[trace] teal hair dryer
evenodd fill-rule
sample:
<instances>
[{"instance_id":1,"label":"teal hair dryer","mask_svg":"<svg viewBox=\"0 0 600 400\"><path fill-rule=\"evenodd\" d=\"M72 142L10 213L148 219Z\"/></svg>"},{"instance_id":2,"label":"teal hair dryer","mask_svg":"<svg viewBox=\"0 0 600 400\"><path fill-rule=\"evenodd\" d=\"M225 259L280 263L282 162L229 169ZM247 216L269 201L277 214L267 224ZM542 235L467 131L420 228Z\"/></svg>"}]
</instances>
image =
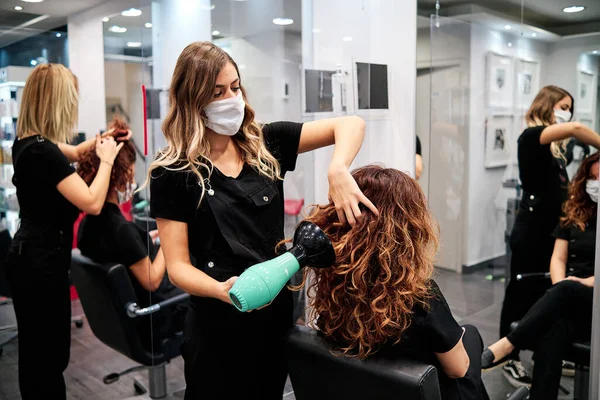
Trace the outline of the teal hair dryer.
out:
<instances>
[{"instance_id":1,"label":"teal hair dryer","mask_svg":"<svg viewBox=\"0 0 600 400\"><path fill-rule=\"evenodd\" d=\"M254 265L245 270L235 282L229 292L229 297L236 308L243 312L253 310L269 304L276 297L292 276L301 268L305 266L316 268L322 268L331 267L335 261L335 253L332 245L328 237L317 225L305 221L298 226L294 234L293 247L283 254L271 260Z\"/></svg>"}]
</instances>

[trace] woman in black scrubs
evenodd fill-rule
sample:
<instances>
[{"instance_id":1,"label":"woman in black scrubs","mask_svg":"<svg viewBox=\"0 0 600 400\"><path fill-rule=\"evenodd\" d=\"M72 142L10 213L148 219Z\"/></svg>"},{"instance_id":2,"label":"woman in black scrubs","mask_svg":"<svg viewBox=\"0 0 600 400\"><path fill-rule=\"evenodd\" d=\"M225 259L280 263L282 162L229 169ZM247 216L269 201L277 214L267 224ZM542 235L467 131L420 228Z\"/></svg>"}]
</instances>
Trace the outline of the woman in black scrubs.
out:
<instances>
[{"instance_id":1,"label":"woman in black scrubs","mask_svg":"<svg viewBox=\"0 0 600 400\"><path fill-rule=\"evenodd\" d=\"M485 350L482 356L482 368L489 368L516 349L528 348L535 350L535 365L530 396L530 400L541 400L556 399L560 382L562 361L570 343L575 340L589 341L591 336L596 236L597 202L600 191L599 170L600 153L596 153L583 161L570 186L569 197L564 206L564 214L554 232L556 240L550 266L551 279L553 286L525 315L515 330Z\"/></svg>"},{"instance_id":2,"label":"woman in black scrubs","mask_svg":"<svg viewBox=\"0 0 600 400\"><path fill-rule=\"evenodd\" d=\"M509 284L506 289L500 324L500 338L509 334L511 323L521 319L530 308L544 293L548 287L548 282L544 280L519 281L515 279L517 274L547 272L554 245L553 231L558 223L562 204L567 196L568 177L565 169L564 152L567 139L574 137L589 145L600 148L600 136L579 122L570 122L573 110L573 98L566 90L553 86L546 86L538 93L526 115L528 127L518 138L518 152L519 170L523 193L516 219L510 238L511 253L511 267ZM532 382L518 358L518 351L515 351L507 364L502 367L505 377L515 386L528 385Z\"/></svg>"},{"instance_id":3,"label":"woman in black scrubs","mask_svg":"<svg viewBox=\"0 0 600 400\"><path fill-rule=\"evenodd\" d=\"M254 121L254 112L247 102L236 64L226 52L209 42L197 42L186 47L177 61L170 89L170 110L162 127L168 143L150 167L151 213L156 219L170 281L192 295L192 309L189 328L190 333L181 350L185 361L186 399L215 399L236 398L269 400L282 398L287 373L280 341L292 323L292 295L286 288L268 307L243 314L231 305L228 293L237 276L250 266L274 257L276 244L283 239L283 179L286 172L294 170L298 154L334 144L334 155L328 171L330 188L329 196L336 205L340 221L352 225L361 218L360 203L377 213L376 209L360 190L347 169L362 145L365 123L358 117L348 117L304 123L277 122L261 126Z\"/></svg>"},{"instance_id":4,"label":"woman in black scrubs","mask_svg":"<svg viewBox=\"0 0 600 400\"><path fill-rule=\"evenodd\" d=\"M72 246L73 224L79 213L78 209L94 214L100 213L106 196L113 162L121 147L110 137L93 139L76 146L65 144L75 133L78 111L77 79L67 68L58 64L41 64L32 71L24 88L17 129L17 136L12 149L14 172L13 178L20 207L20 226L13 239L6 261L6 276L12 295L19 333L19 384L23 400L66 399L66 391L63 373L69 362L71 309L68 273ZM79 159L80 155L92 147L95 142L97 156L103 161L97 175L89 188L69 164Z\"/></svg>"}]
</instances>

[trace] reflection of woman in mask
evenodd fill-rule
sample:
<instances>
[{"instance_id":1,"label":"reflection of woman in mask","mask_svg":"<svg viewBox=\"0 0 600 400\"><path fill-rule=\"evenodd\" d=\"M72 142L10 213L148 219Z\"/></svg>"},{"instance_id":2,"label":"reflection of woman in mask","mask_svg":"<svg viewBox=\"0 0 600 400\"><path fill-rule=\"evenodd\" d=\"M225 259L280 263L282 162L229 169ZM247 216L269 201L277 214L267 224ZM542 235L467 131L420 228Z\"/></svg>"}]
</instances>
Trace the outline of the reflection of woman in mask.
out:
<instances>
[{"instance_id":1,"label":"reflection of woman in mask","mask_svg":"<svg viewBox=\"0 0 600 400\"><path fill-rule=\"evenodd\" d=\"M556 239L550 265L550 271L553 286L529 311L520 321L517 329L489 347L482 355L482 368L489 368L516 349L526 348L535 350L535 365L530 400L556 399L560 382L562 361L570 343L574 341L590 341L591 333L596 235L597 206L599 191L599 183L598 178L600 153L596 153L583 161L569 188L569 198L565 203L563 209L564 213L553 235Z\"/></svg>"},{"instance_id":2,"label":"reflection of woman in mask","mask_svg":"<svg viewBox=\"0 0 600 400\"><path fill-rule=\"evenodd\" d=\"M125 218L118 206L132 199L136 186L134 179L136 155L135 148L131 141L126 141L115 160L105 203L99 215L86 215L80 225L78 233L78 246L83 255L99 263L112 263L126 266L139 302L142 307L170 298L183 292L170 283L166 274L165 261L162 250L153 244L154 234L147 232ZM166 337L183 329L183 322L187 305L153 315L154 345L158 344ZM78 174L87 182L91 182L98 171L100 161L93 150L82 156L77 169ZM138 331L150 352L150 318L140 319ZM123 122L115 121L112 126L122 126L126 132L127 128Z\"/></svg>"},{"instance_id":3,"label":"reflection of woman in mask","mask_svg":"<svg viewBox=\"0 0 600 400\"><path fill-rule=\"evenodd\" d=\"M329 180L329 196L336 207L340 223L353 225L362 218L360 203L376 214L377 210L361 191L348 169L362 145L365 122L354 116L300 123L276 122L260 126L255 120L255 112L250 106L237 65L227 53L212 43L198 42L187 45L177 60L170 88L170 109L162 126L168 146L160 151L148 172L151 192L151 215L156 219L170 279L177 286L191 294L192 316L189 320L189 336L182 346L182 355L185 361L186 399L209 399L236 398L268 400L282 399L287 374L285 354L281 341L292 324L293 313L291 292L285 288L268 307L241 314L231 303L228 293L238 275L250 266L274 257L277 243L283 239L284 206L283 180L287 171L294 171L298 154L334 144L333 158L327 172ZM196 261L194 266L190 261L191 255Z\"/></svg>"},{"instance_id":4,"label":"reflection of woman in mask","mask_svg":"<svg viewBox=\"0 0 600 400\"><path fill-rule=\"evenodd\" d=\"M572 96L565 90L555 86L546 86L538 93L526 115L527 128L518 138L518 152L519 172L523 193L516 219L510 238L511 253L510 280L506 289L500 324L500 336L504 338L509 332L511 323L521 319L529 309L546 291L548 284L545 280L527 281L516 281L516 275L525 273L548 272L554 244L553 231L559 220L562 204L567 196L568 177L564 165L564 149L568 140L573 137L597 148L600 148L600 137L590 129L578 122L570 122L574 108ZM510 360L503 368L504 375L514 386L529 385L531 381L518 359L518 352L514 352Z\"/></svg>"}]
</instances>

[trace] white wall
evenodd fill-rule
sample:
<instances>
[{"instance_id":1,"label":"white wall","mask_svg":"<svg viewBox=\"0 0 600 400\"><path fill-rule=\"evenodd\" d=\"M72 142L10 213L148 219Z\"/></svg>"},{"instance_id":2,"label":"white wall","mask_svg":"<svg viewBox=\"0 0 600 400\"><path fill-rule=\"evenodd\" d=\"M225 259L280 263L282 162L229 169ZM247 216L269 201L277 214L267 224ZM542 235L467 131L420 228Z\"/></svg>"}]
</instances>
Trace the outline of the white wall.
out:
<instances>
[{"instance_id":1,"label":"white wall","mask_svg":"<svg viewBox=\"0 0 600 400\"><path fill-rule=\"evenodd\" d=\"M102 18L133 6L139 6L139 0L112 0L101 4L96 7L68 17L69 47L69 60L70 68L78 78L80 98L79 107L79 122L78 131L85 132L87 136L93 135L106 128L105 93L104 56L103 31Z\"/></svg>"},{"instance_id":2,"label":"white wall","mask_svg":"<svg viewBox=\"0 0 600 400\"><path fill-rule=\"evenodd\" d=\"M305 69L335 70L337 64L350 73L348 83L348 114L357 114L363 117L367 123L365 142L352 167L356 167L370 163L380 163L414 174L416 55L416 1L373 0L368 2L357 0L304 0L303 5L303 65ZM353 81L355 61L388 64L389 111L358 112L354 106L356 101ZM313 187L307 189L308 202L327 203L328 185L326 172L332 156L332 148L319 150L305 160L311 165L305 170L314 177ZM317 119L342 114L321 113L304 116L306 120ZM342 37L352 37L352 41L343 41ZM312 34L314 28L320 30Z\"/></svg>"},{"instance_id":3,"label":"white wall","mask_svg":"<svg viewBox=\"0 0 600 400\"><path fill-rule=\"evenodd\" d=\"M514 191L502 188L502 181L509 177L516 177L517 171L513 166L489 169L484 168L485 128L488 111L485 106L486 56L490 51L514 57L539 61L541 65L541 82L545 82L547 72L546 68L549 64L547 54L548 50L547 45L541 42L527 39L518 39L513 36L473 25L471 40L470 116L468 177L468 194L467 231L466 250L463 265L470 266L505 254L504 232L506 227L506 201L509 196L514 195ZM509 147L512 153L516 155L516 141L521 131L520 126L515 122ZM515 113L515 121L522 117L522 113ZM507 44L512 42L512 48Z\"/></svg>"}]
</instances>

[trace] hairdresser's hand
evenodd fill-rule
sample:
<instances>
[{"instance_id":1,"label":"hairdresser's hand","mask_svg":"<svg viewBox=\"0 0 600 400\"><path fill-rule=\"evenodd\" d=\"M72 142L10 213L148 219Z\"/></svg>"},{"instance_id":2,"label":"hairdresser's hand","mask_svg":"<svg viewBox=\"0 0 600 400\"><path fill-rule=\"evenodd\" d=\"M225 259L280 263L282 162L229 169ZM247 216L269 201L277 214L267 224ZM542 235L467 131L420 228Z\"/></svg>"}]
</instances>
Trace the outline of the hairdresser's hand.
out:
<instances>
[{"instance_id":1,"label":"hairdresser's hand","mask_svg":"<svg viewBox=\"0 0 600 400\"><path fill-rule=\"evenodd\" d=\"M569 276L564 279L573 281L578 282L588 287L593 288L594 286L594 276L593 276L586 278L581 278L573 276Z\"/></svg>"},{"instance_id":2,"label":"hairdresser's hand","mask_svg":"<svg viewBox=\"0 0 600 400\"><path fill-rule=\"evenodd\" d=\"M238 278L239 277L235 276L230 278L227 281L218 283L217 286L216 298L226 303L231 304L232 304L231 300L229 296L229 291L235 282Z\"/></svg>"},{"instance_id":3,"label":"hairdresser's hand","mask_svg":"<svg viewBox=\"0 0 600 400\"><path fill-rule=\"evenodd\" d=\"M101 161L109 164L112 166L116 157L120 150L123 146L123 142L117 145L113 137L109 136L105 138L101 138L100 135L96 135L96 146L95 148L96 154Z\"/></svg>"},{"instance_id":4,"label":"hairdresser's hand","mask_svg":"<svg viewBox=\"0 0 600 400\"><path fill-rule=\"evenodd\" d=\"M348 223L353 227L362 216L359 206L360 202L364 205L376 215L378 215L378 210L373 204L362 192L346 166L338 165L332 163L329 168L328 174L329 186L329 199L334 203L340 223Z\"/></svg>"},{"instance_id":5,"label":"hairdresser's hand","mask_svg":"<svg viewBox=\"0 0 600 400\"><path fill-rule=\"evenodd\" d=\"M108 137L112 137L116 139L118 141L125 141L129 140L132 136L132 131L128 129L126 133L127 134L123 134L123 131L117 131L114 129L109 129L109 130L105 132L102 136L104 138Z\"/></svg>"}]
</instances>

